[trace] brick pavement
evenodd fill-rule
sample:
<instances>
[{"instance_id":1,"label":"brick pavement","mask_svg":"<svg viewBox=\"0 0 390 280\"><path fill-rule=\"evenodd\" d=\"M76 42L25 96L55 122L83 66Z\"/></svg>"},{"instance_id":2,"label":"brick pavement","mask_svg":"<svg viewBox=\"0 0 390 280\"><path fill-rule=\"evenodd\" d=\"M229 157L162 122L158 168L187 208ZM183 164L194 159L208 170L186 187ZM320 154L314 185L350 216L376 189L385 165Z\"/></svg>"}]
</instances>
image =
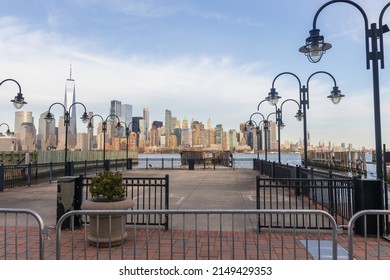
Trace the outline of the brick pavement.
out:
<instances>
[{"instance_id":1,"label":"brick pavement","mask_svg":"<svg viewBox=\"0 0 390 280\"><path fill-rule=\"evenodd\" d=\"M124 246L115 248L110 253L109 249L102 249L98 251L84 241L84 236L81 230L74 232L73 239L69 239L70 231L63 231L63 240L67 241L61 246L62 259L115 259L119 258L130 259L251 259L313 259L300 240L317 240L319 236L312 234L297 237L289 233L274 232L270 233L240 232L236 231L233 238L231 232L222 232L222 246L219 238L215 237L216 232L212 231L212 237L205 231L194 232L189 230L181 231L175 230L161 231L153 229L147 231L140 229L136 233L137 239L135 243L134 234L130 234ZM172 171L162 170L136 171L126 171L126 175L133 176L160 176L170 174L171 192L171 208L186 209L222 209L254 209L255 178L256 173L250 170L234 170L228 169L213 171ZM55 211L56 207L56 182L9 190L0 193L0 207L32 209L42 216L45 225L49 227L44 242L44 259L55 259L56 252L54 228L56 221ZM37 227L28 227L28 240L25 229L14 230L11 224L4 226L4 219L0 219L0 259L39 259ZM382 239L354 237L354 258L359 259L376 259L379 251L381 259L390 259L390 243L386 240ZM346 234L342 234L338 236L338 244L346 250L348 247ZM323 233L321 239L329 241L330 237Z\"/></svg>"}]
</instances>

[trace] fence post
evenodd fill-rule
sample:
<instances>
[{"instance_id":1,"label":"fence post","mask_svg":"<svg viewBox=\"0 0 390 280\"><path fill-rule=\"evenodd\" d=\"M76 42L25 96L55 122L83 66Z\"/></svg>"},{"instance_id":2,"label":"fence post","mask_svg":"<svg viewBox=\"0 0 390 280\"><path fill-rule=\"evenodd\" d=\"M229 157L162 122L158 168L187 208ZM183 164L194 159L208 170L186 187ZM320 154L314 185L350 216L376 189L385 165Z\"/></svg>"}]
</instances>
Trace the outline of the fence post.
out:
<instances>
[{"instance_id":1,"label":"fence post","mask_svg":"<svg viewBox=\"0 0 390 280\"><path fill-rule=\"evenodd\" d=\"M296 180L295 185L295 195L297 196L301 195L301 189L299 185L299 180ZM301 178L301 167L297 165L295 170L296 170L295 174L295 178L297 179Z\"/></svg>"},{"instance_id":2,"label":"fence post","mask_svg":"<svg viewBox=\"0 0 390 280\"><path fill-rule=\"evenodd\" d=\"M275 170L275 162L276 161L272 162L271 177L271 178L275 178L276 175L274 174L276 173Z\"/></svg>"},{"instance_id":3,"label":"fence post","mask_svg":"<svg viewBox=\"0 0 390 280\"><path fill-rule=\"evenodd\" d=\"M31 186L31 180L32 172L32 168L31 163L28 164L27 177L27 185L30 186Z\"/></svg>"},{"instance_id":4,"label":"fence post","mask_svg":"<svg viewBox=\"0 0 390 280\"><path fill-rule=\"evenodd\" d=\"M126 162L126 164L127 170L131 170L132 168L132 158L128 158Z\"/></svg>"},{"instance_id":5,"label":"fence post","mask_svg":"<svg viewBox=\"0 0 390 280\"><path fill-rule=\"evenodd\" d=\"M256 177L256 209L260 210L260 181L260 177L258 174ZM260 234L261 229L261 225L260 214L258 214L257 221L257 232L259 232Z\"/></svg>"},{"instance_id":6,"label":"fence post","mask_svg":"<svg viewBox=\"0 0 390 280\"><path fill-rule=\"evenodd\" d=\"M165 200L166 210L170 209L169 208L169 176L167 173L165 176ZM168 230L169 222L169 218L168 214L165 214L165 230Z\"/></svg>"},{"instance_id":7,"label":"fence post","mask_svg":"<svg viewBox=\"0 0 390 280\"><path fill-rule=\"evenodd\" d=\"M49 183L53 182L52 181L52 175L53 169L53 165L52 161L50 161L49 166Z\"/></svg>"},{"instance_id":8,"label":"fence post","mask_svg":"<svg viewBox=\"0 0 390 280\"><path fill-rule=\"evenodd\" d=\"M0 167L0 191L1 193L4 189L4 164L1 164Z\"/></svg>"}]
</instances>

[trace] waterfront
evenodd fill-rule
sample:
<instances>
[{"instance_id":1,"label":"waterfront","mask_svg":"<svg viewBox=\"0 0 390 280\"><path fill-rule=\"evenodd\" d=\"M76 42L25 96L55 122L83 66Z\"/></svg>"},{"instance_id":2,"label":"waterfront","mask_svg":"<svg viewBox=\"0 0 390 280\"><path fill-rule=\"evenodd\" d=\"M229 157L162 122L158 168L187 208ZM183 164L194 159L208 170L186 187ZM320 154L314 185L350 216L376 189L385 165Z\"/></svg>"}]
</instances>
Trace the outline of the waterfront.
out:
<instances>
[{"instance_id":1,"label":"waterfront","mask_svg":"<svg viewBox=\"0 0 390 280\"><path fill-rule=\"evenodd\" d=\"M145 169L147 165L149 168L181 168L181 158L180 153L159 154L139 153L138 158L139 162L132 167L135 169ZM238 153L233 153L233 168L238 169L249 169L253 168L253 159L257 159L258 157L257 153L252 154ZM281 156L281 163L286 164L293 166L297 166L301 165L301 155L298 153L283 153ZM366 153L367 167L367 178L376 178L375 164L372 161L372 157L371 153ZM278 161L278 153L268 153L267 156L267 161L276 162ZM332 171L335 173L345 175L352 176L355 174L343 172L337 171ZM258 158L264 160L265 158L265 153L260 153ZM312 167L315 169L324 171L324 169L316 167Z\"/></svg>"}]
</instances>

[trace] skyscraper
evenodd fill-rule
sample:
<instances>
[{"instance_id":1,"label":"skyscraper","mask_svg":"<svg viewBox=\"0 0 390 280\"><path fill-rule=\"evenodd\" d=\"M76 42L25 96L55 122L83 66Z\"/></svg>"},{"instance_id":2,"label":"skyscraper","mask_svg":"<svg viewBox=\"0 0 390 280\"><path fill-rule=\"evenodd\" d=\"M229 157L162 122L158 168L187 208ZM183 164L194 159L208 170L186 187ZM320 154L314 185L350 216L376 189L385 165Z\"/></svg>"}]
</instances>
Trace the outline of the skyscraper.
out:
<instances>
[{"instance_id":1,"label":"skyscraper","mask_svg":"<svg viewBox=\"0 0 390 280\"><path fill-rule=\"evenodd\" d=\"M111 104L110 108L109 115L115 115L119 117L121 116L122 108L122 106L121 101L115 100L111 100ZM113 116L112 116L109 118L113 121L116 121L116 118Z\"/></svg>"},{"instance_id":2,"label":"skyscraper","mask_svg":"<svg viewBox=\"0 0 390 280\"><path fill-rule=\"evenodd\" d=\"M69 114L70 112L70 120L68 128L68 148L75 148L77 143L77 125L76 110L76 106L72 106L76 101L75 86L75 82L73 78L72 80L72 66L70 66L70 75L68 79L66 80L65 85L64 107L67 109L71 107ZM72 100L73 101L69 104L68 105L68 100Z\"/></svg>"},{"instance_id":3,"label":"skyscraper","mask_svg":"<svg viewBox=\"0 0 390 280\"><path fill-rule=\"evenodd\" d=\"M150 125L149 118L149 110L146 106L143 110L143 115L145 130L144 135L145 133L145 142L146 146L148 146L150 141L150 137L149 126Z\"/></svg>"},{"instance_id":4,"label":"skyscraper","mask_svg":"<svg viewBox=\"0 0 390 280\"><path fill-rule=\"evenodd\" d=\"M166 109L165 112L165 130L166 128L165 135L165 143L169 143L169 137L171 133L173 128L172 127L172 113L171 111Z\"/></svg>"}]
</instances>

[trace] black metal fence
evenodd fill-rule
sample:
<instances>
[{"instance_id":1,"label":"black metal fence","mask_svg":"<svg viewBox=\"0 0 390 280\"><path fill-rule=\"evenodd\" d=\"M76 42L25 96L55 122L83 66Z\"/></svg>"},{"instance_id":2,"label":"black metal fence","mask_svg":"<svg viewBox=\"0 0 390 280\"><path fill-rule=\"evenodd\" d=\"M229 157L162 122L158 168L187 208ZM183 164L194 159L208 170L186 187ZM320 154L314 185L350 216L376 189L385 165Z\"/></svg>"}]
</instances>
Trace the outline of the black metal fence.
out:
<instances>
[{"instance_id":1,"label":"black metal fence","mask_svg":"<svg viewBox=\"0 0 390 280\"><path fill-rule=\"evenodd\" d=\"M125 186L126 190L125 196L133 200L134 202L134 210L169 210L169 175L167 174L163 177L123 177L123 186ZM160 225L168 229L168 215L162 216L160 214L150 215L143 215L133 215L127 222L128 224L149 225ZM82 184L84 199L89 199L89 187L90 186L92 177L86 177L80 176ZM80 210L79 208L74 210Z\"/></svg>"},{"instance_id":2,"label":"black metal fence","mask_svg":"<svg viewBox=\"0 0 390 280\"><path fill-rule=\"evenodd\" d=\"M117 159L115 160L108 160L104 161L100 160L88 161L82 161L68 162L66 167L64 162L58 163L36 163L12 165L0 165L0 192L7 188L13 188L21 186L31 186L29 185L45 182L50 182L55 180L61 176L70 176L82 174L86 176L89 174L96 174L100 171L107 169L117 171L126 169L127 159ZM65 171L67 169L70 171L67 175Z\"/></svg>"},{"instance_id":3,"label":"black metal fence","mask_svg":"<svg viewBox=\"0 0 390 280\"><path fill-rule=\"evenodd\" d=\"M301 179L291 178L267 179L257 176L256 181L256 199L257 209L313 209L325 211L334 217L338 224L345 225L352 216L354 212L354 181L351 179ZM304 228L329 228L329 224L322 220L307 220L303 217L299 220L296 215L294 220L286 218L283 222L283 227ZM259 228L264 227L279 227L281 223L276 219L268 219L259 219Z\"/></svg>"},{"instance_id":4,"label":"black metal fence","mask_svg":"<svg viewBox=\"0 0 390 280\"><path fill-rule=\"evenodd\" d=\"M326 179L324 178L343 179L351 179L350 176L333 173L332 171L328 171L328 172L311 168L306 168L299 166L295 166L273 162L263 160L253 159L253 169L259 171L260 174L272 178L321 178Z\"/></svg>"}]
</instances>

